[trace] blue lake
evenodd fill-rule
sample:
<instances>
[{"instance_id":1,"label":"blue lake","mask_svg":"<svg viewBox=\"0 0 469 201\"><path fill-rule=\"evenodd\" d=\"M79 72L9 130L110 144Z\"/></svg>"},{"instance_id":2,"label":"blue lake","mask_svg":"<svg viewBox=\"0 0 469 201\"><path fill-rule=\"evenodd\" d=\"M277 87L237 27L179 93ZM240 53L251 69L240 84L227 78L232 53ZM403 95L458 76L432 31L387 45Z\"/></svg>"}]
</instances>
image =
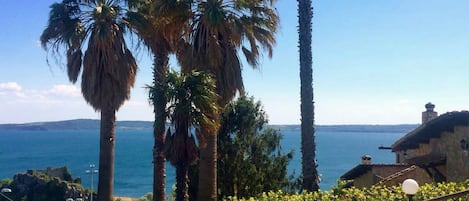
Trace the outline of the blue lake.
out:
<instances>
[{"instance_id":1,"label":"blue lake","mask_svg":"<svg viewBox=\"0 0 469 201\"><path fill-rule=\"evenodd\" d=\"M99 130L59 131L12 131L0 130L0 178L12 178L14 174L31 169L44 169L49 166L54 167L67 166L73 177L81 177L83 185L89 189L90 183L90 176L85 173L91 163L98 166L99 136ZM364 154L372 155L372 163L392 163L396 160L394 154L389 150L378 150L379 145L389 146L406 133L382 132L349 132L327 131L316 131L318 170L321 175L322 181L320 185L321 189L326 190L335 185L338 178L347 171L360 163L360 156ZM140 197L147 193L152 191L152 158L151 153L153 142L152 130L117 130L116 135L115 166L115 187L114 191L116 195L125 196ZM284 136L281 143L284 150L294 150L295 154L288 167L290 172L301 173L300 135L299 131L281 131ZM175 175L173 167L167 163L167 193L171 192L171 187L175 182ZM96 174L94 180L94 188L97 184Z\"/></svg>"}]
</instances>

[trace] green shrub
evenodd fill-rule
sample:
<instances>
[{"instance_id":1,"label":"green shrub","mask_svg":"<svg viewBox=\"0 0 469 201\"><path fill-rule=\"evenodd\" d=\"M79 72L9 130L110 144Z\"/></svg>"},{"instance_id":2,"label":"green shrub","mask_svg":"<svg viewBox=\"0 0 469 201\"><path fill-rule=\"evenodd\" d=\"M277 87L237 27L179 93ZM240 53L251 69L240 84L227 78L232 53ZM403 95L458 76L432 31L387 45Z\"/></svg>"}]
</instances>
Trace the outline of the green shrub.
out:
<instances>
[{"instance_id":1,"label":"green shrub","mask_svg":"<svg viewBox=\"0 0 469 201\"><path fill-rule=\"evenodd\" d=\"M140 198L139 201L152 201L153 199L153 193L152 192L148 192L148 193Z\"/></svg>"},{"instance_id":2,"label":"green shrub","mask_svg":"<svg viewBox=\"0 0 469 201\"><path fill-rule=\"evenodd\" d=\"M4 188L5 187L10 186L10 185L12 182L12 180L8 178L7 178L0 180L0 188Z\"/></svg>"},{"instance_id":3,"label":"green shrub","mask_svg":"<svg viewBox=\"0 0 469 201\"><path fill-rule=\"evenodd\" d=\"M307 193L301 193L290 194L280 191L263 193L259 196L254 198L248 198L226 197L224 201L302 201L307 200L330 201L340 200L347 201L363 201L376 200L399 201L407 201L408 199L404 192L402 191L400 186L387 187L385 186L374 186L370 188L365 188L361 189L353 187L349 188L343 188L339 187L334 187L329 191L322 191ZM425 200L453 193L464 190L469 189L469 180L457 183L452 182L422 185L417 193L414 197L414 200ZM456 199L458 201L462 201L469 200L469 195Z\"/></svg>"}]
</instances>

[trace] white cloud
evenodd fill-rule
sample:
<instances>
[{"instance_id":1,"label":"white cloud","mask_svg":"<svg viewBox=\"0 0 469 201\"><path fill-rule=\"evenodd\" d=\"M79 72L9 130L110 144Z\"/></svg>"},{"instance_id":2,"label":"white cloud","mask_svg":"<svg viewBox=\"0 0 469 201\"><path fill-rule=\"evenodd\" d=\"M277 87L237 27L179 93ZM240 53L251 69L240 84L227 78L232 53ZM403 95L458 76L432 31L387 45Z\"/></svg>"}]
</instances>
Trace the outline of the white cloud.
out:
<instances>
[{"instance_id":1,"label":"white cloud","mask_svg":"<svg viewBox=\"0 0 469 201\"><path fill-rule=\"evenodd\" d=\"M21 90L21 86L18 83L14 82L9 82L5 83L0 83L0 91L19 91Z\"/></svg>"},{"instance_id":2,"label":"white cloud","mask_svg":"<svg viewBox=\"0 0 469 201\"><path fill-rule=\"evenodd\" d=\"M59 120L82 118L90 118L99 119L99 113L95 111L92 107L88 105L81 95L80 88L76 86L68 84L57 84L44 89L35 89L27 87L26 85L22 86L17 82L0 83L0 116L0 123L16 123L29 122ZM134 96L121 107L118 113L119 120L151 120L153 117L153 109L144 96ZM137 94L144 94L141 89Z\"/></svg>"},{"instance_id":3,"label":"white cloud","mask_svg":"<svg viewBox=\"0 0 469 201\"><path fill-rule=\"evenodd\" d=\"M51 120L71 119L76 118L95 118L96 114L91 107L89 107L80 95L80 91L75 85L58 84L46 89L34 89L21 86L19 83L13 82L9 82L5 83L0 83L0 111L0 123L6 123L25 122Z\"/></svg>"},{"instance_id":4,"label":"white cloud","mask_svg":"<svg viewBox=\"0 0 469 201\"><path fill-rule=\"evenodd\" d=\"M61 96L72 97L80 97L81 95L81 91L76 86L72 85L66 85L60 84L62 85L54 85L51 89L47 91L49 94Z\"/></svg>"},{"instance_id":5,"label":"white cloud","mask_svg":"<svg viewBox=\"0 0 469 201\"><path fill-rule=\"evenodd\" d=\"M21 85L15 82L9 82L5 83L0 83L0 99L5 103L17 103L21 102L26 103L48 103L55 102L53 103L62 102L67 102L75 100L80 100L81 95L80 89L73 85L58 84L53 86L49 89L43 90L23 89Z\"/></svg>"},{"instance_id":6,"label":"white cloud","mask_svg":"<svg viewBox=\"0 0 469 201\"><path fill-rule=\"evenodd\" d=\"M0 96L11 96L19 98L24 98L27 96L22 92L22 88L18 83L14 82L8 82L6 83L0 83Z\"/></svg>"}]
</instances>

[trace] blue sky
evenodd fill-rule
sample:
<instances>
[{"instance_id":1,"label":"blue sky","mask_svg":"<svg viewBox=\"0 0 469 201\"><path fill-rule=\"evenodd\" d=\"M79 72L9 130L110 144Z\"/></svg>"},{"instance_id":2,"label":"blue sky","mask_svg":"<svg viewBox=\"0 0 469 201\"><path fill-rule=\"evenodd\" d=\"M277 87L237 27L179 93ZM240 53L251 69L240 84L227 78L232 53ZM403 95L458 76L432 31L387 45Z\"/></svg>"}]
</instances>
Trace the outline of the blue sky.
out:
<instances>
[{"instance_id":1,"label":"blue sky","mask_svg":"<svg viewBox=\"0 0 469 201\"><path fill-rule=\"evenodd\" d=\"M314 7L313 30L313 57L316 124L386 124L419 123L425 103L432 101L440 114L450 111L469 109L468 77L469 73L469 1L407 0L384 1L368 0L349 1L317 0L312 2ZM97 118L101 117L82 99L78 84L69 84L63 65L58 65L51 60L50 65L46 63L47 53L39 46L38 39L47 22L49 7L54 1L50 0L31 1L27 0L2 0L0 10L0 83L0 123L15 123L83 118ZM279 0L277 6L281 19L281 28L278 33L273 59L263 58L259 69L253 70L246 64L243 68L245 87L249 94L262 102L272 124L296 124L300 122L299 72L297 38L297 6L295 0ZM147 54L138 53L139 71L131 99L122 106L117 115L118 120L152 120L152 110L147 101L147 93L142 86L151 82L151 63Z\"/></svg>"}]
</instances>

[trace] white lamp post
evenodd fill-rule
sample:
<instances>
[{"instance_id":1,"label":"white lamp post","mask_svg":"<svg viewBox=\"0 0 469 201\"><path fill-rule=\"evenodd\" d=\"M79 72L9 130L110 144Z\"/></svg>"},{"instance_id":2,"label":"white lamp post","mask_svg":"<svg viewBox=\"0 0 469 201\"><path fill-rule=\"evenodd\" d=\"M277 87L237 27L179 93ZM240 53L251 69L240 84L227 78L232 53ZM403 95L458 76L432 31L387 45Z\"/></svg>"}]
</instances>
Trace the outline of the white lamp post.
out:
<instances>
[{"instance_id":1,"label":"white lamp post","mask_svg":"<svg viewBox=\"0 0 469 201\"><path fill-rule=\"evenodd\" d=\"M90 166L90 169L85 171L87 172L85 173L90 174L90 181L91 179L90 186L90 194L91 196L90 201L93 201L93 174L97 174L98 172L99 171L94 169L95 167L95 165L94 164L90 164L89 168Z\"/></svg>"},{"instance_id":2,"label":"white lamp post","mask_svg":"<svg viewBox=\"0 0 469 201\"><path fill-rule=\"evenodd\" d=\"M419 186L417 182L413 179L406 179L402 184L402 188L403 192L407 195L410 201L412 201L413 197L417 192L419 188Z\"/></svg>"},{"instance_id":3,"label":"white lamp post","mask_svg":"<svg viewBox=\"0 0 469 201\"><path fill-rule=\"evenodd\" d=\"M2 188L0 192L0 195L9 201L14 201L2 193L10 193L13 191L11 189L7 188Z\"/></svg>"}]
</instances>

